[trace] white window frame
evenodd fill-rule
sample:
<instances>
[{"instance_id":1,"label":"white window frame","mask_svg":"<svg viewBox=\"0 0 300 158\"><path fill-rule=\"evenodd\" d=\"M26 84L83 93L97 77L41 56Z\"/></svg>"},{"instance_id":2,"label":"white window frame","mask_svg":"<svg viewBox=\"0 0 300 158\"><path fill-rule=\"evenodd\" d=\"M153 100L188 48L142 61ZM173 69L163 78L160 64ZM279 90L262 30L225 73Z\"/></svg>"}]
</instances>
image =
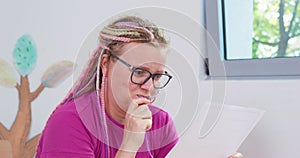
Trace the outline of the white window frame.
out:
<instances>
[{"instance_id":1,"label":"white window frame","mask_svg":"<svg viewBox=\"0 0 300 158\"><path fill-rule=\"evenodd\" d=\"M208 75L212 78L225 77L228 79L232 78L243 79L281 79L300 78L300 58L297 57L293 58L283 58L261 59L253 59L231 60L224 60L224 39L222 1L224 0L205 0L205 20L206 28L208 33L206 43L207 41L208 69L209 73Z\"/></svg>"}]
</instances>

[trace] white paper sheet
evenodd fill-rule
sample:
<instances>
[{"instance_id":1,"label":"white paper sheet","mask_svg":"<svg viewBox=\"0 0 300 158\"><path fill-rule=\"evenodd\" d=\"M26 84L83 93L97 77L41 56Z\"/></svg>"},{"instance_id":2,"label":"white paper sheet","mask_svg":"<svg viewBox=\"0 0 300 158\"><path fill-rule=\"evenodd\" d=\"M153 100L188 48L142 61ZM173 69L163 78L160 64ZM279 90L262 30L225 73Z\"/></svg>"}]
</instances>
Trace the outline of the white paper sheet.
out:
<instances>
[{"instance_id":1,"label":"white paper sheet","mask_svg":"<svg viewBox=\"0 0 300 158\"><path fill-rule=\"evenodd\" d=\"M239 147L256 125L264 114L263 110L252 108L247 108L238 106L228 105L224 105L223 108L218 109L220 113L212 117L207 117L209 105L202 109L200 115L192 125L191 128L180 137L180 142L170 154L168 157L180 158L181 157L209 158L226 158L231 154L238 150ZM205 126L213 127L212 130L208 130ZM208 131L211 131L206 134L204 134ZM209 125L205 123L210 122ZM214 109L214 106L210 107ZM200 124L200 126L196 124Z\"/></svg>"}]
</instances>

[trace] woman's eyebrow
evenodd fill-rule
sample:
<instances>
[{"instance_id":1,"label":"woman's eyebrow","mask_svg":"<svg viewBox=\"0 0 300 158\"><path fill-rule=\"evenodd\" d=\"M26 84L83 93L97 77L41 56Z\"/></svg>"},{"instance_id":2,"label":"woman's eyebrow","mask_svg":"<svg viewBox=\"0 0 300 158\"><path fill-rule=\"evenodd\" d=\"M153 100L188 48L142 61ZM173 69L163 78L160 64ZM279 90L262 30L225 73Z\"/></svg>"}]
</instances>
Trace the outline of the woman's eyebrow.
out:
<instances>
[{"instance_id":1,"label":"woman's eyebrow","mask_svg":"<svg viewBox=\"0 0 300 158\"><path fill-rule=\"evenodd\" d=\"M153 72L150 71L150 68L146 66L137 66L137 68L140 68L151 72L152 73L154 73L165 74L166 72L164 69Z\"/></svg>"}]
</instances>

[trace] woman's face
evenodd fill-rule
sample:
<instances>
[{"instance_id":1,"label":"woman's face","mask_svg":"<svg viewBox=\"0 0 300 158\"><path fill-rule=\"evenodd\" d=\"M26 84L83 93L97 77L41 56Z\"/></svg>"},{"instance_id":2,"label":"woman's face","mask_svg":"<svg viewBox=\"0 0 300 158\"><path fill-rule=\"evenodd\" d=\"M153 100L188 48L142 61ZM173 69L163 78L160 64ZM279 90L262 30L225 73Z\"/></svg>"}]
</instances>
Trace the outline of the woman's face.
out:
<instances>
[{"instance_id":1,"label":"woman's face","mask_svg":"<svg viewBox=\"0 0 300 158\"><path fill-rule=\"evenodd\" d=\"M126 111L129 104L135 99L139 97L143 97L147 98L151 102L149 98L157 93L157 89L154 88L152 79L149 79L145 84L141 85L135 84L131 82L131 74L132 72L126 65L112 57L111 57L108 68L107 72L108 94L109 100L113 100L120 108ZM154 47L153 45L145 43L129 43L122 47L121 51L117 53L112 52L129 64L135 67L140 68L147 70L153 74L158 73L162 74L164 71L166 59L166 52L160 48Z\"/></svg>"}]
</instances>

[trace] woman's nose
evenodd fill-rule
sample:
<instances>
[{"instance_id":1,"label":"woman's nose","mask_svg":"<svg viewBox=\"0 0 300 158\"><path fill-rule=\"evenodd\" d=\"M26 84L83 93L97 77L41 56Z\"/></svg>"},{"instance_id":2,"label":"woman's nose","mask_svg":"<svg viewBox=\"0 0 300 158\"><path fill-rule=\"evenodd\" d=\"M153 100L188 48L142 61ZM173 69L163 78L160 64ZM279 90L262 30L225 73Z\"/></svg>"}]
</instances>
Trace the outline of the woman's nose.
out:
<instances>
[{"instance_id":1,"label":"woman's nose","mask_svg":"<svg viewBox=\"0 0 300 158\"><path fill-rule=\"evenodd\" d=\"M153 87L153 82L151 78L147 81L147 82L142 85L141 86L142 90L143 89L151 90L149 89Z\"/></svg>"}]
</instances>

